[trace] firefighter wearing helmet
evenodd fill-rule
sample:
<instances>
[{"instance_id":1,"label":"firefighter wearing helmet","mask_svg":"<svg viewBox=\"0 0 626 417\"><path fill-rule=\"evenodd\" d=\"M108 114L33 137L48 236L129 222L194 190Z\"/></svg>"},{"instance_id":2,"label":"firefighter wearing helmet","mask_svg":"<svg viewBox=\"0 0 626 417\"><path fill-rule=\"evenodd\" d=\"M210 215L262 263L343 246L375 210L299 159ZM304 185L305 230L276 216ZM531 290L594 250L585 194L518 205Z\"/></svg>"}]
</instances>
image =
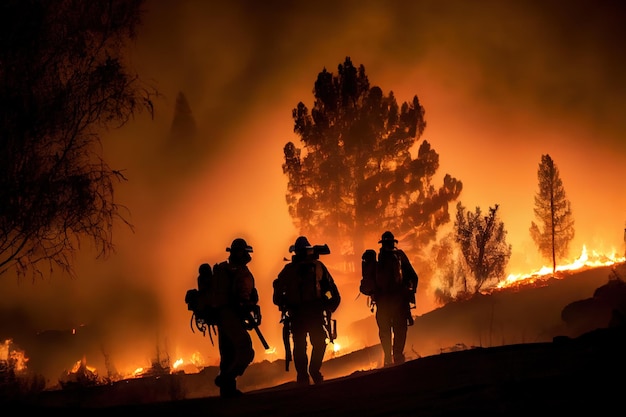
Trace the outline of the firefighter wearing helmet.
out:
<instances>
[{"instance_id":1,"label":"firefighter wearing helmet","mask_svg":"<svg viewBox=\"0 0 626 417\"><path fill-rule=\"evenodd\" d=\"M214 277L225 277L226 281L232 284L232 292L229 297L230 302L224 307L219 309L218 318L218 345L220 356L219 373L215 379L215 383L219 388L221 397L226 398L238 396L243 393L236 388L236 379L241 376L253 360L255 355L245 318L250 316L250 311L259 311L258 304L258 293L255 286L255 280L247 265L251 260L252 247L242 238L237 238L232 241L231 246L226 248L229 255L227 260L215 265L213 272Z\"/></svg>"}]
</instances>

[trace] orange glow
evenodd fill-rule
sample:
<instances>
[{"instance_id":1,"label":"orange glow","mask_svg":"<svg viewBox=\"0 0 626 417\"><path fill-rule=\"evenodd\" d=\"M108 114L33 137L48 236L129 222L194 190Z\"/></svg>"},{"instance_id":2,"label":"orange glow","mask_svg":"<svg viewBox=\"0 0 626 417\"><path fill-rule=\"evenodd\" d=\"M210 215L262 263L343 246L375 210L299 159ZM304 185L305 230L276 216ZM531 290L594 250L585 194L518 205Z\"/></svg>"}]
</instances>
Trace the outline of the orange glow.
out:
<instances>
[{"instance_id":1,"label":"orange glow","mask_svg":"<svg viewBox=\"0 0 626 417\"><path fill-rule=\"evenodd\" d=\"M117 249L109 259L96 259L97 252L86 241L76 259L76 279L66 279L57 270L51 279L31 285L8 276L0 278L1 308L23 312L32 331L72 329L72 342L93 346L88 358L100 369L106 369L98 341L104 340L107 355L121 374L138 376L151 366L148 358L158 342L176 362L172 368L187 370L220 364L217 344L189 328L190 313L182 301L186 290L194 286L200 262L217 263L227 258L226 248L235 237L243 237L254 247L250 268L255 277L263 316L262 332L272 348L266 351L252 334L256 362L284 358L279 311L272 303L272 285L297 234L285 204L286 178L281 168L285 143L300 140L293 131L292 109L301 101L311 109L314 99L312 91L318 73L324 68L336 74L338 65L349 54L356 65L363 64L370 82L404 103L417 95L426 112L427 126L421 139L428 140L440 158L434 186L448 173L463 182L462 203L468 208L498 205L513 250L506 278L496 289L541 282L553 273L545 267L529 234L540 155L549 153L557 164L575 219L576 236L570 247L584 249L580 258L557 268L557 278L571 269L623 262L626 203L623 182L626 177L626 142L624 138L624 108L621 42L602 42L610 27L600 19L585 20L584 42L572 43L563 27L522 2L494 8L492 2L473 2L471 10L437 2L364 2L357 7L341 7L333 14L302 1L281 10L279 21L251 16L234 2L182 2L152 2L132 52L138 73L157 84L161 95L155 102L154 116L139 116L121 129L103 133L103 158L114 169L122 171L129 180L116 185L115 202L128 208L133 231L117 222L112 236ZM373 315L358 292L360 268L346 263L339 247L329 242L332 253L325 259L342 291L342 303L335 315L340 326L336 342L327 352L328 356L348 354L376 341L376 333L366 340L350 326ZM177 93L186 95L198 130L189 147L180 141L167 149ZM416 315L426 314L439 306L434 296L435 279L421 270ZM54 380L74 356L60 360L59 371L47 377ZM0 359L7 346L0 344ZM365 243L375 248L377 239Z\"/></svg>"},{"instance_id":2,"label":"orange glow","mask_svg":"<svg viewBox=\"0 0 626 417\"><path fill-rule=\"evenodd\" d=\"M1 344L0 345L0 360L5 361L7 361L9 357L10 347L12 341L11 339L7 339Z\"/></svg>"}]
</instances>

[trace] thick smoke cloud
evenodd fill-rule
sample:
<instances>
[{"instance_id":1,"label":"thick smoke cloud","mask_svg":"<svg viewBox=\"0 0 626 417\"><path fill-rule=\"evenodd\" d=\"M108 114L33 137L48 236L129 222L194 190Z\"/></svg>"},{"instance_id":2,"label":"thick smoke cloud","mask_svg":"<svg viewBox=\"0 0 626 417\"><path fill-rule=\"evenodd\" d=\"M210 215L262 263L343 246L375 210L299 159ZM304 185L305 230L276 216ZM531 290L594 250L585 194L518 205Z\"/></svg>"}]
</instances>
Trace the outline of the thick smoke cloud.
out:
<instances>
[{"instance_id":1,"label":"thick smoke cloud","mask_svg":"<svg viewBox=\"0 0 626 417\"><path fill-rule=\"evenodd\" d=\"M602 252L624 252L623 230L626 219L626 199L622 182L626 175L625 108L626 87L621 39L625 39L624 6L618 1L527 1L509 2L423 1L211 2L188 0L174 2L150 0L144 22L129 57L141 75L163 93L156 101L154 120L144 114L122 129L105 133L104 156L130 179L119 186L115 199L129 208L134 234L120 224L114 237L118 250L110 259L95 261L87 244L77 260L77 279L56 276L33 285L3 276L3 309L26 310L31 330L70 329L86 324L105 327L107 339L116 335L113 351L124 358L122 366L147 366L158 345L175 358L200 350L207 362L216 361L217 351L202 335L192 333L183 299L185 290L194 285L199 262L219 262L227 257L225 249L235 237L244 237L254 248L251 268L256 277L264 313L263 332L282 357L278 313L271 303L271 284L296 236L284 202L286 180L281 171L283 145L294 139L291 111L300 100L311 107L313 82L324 67L333 73L346 56L365 67L371 82L405 102L417 94L426 110L427 126L424 136L440 155L440 175L449 173L465 183L461 200L466 207L499 205L513 251L509 273L531 272L542 265L528 234L537 184L536 172L542 154L549 153L558 166L575 215L576 233L571 256L576 259L583 245ZM337 275L346 301L338 313L339 323L347 325L370 314L363 298L358 298L358 271ZM197 129L191 144L168 142L177 96L182 92L187 98ZM424 286L418 313L434 307ZM135 358L122 350L137 343L146 348ZM276 358L263 353L259 343L256 347L258 360ZM335 252L324 259L338 266Z\"/></svg>"}]
</instances>

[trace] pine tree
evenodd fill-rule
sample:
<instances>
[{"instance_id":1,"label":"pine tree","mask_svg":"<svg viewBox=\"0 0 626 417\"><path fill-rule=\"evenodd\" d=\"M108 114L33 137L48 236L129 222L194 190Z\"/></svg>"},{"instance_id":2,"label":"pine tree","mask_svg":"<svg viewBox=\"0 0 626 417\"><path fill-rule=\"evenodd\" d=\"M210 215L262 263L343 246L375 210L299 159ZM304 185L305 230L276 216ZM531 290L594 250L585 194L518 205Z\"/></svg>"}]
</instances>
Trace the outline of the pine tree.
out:
<instances>
[{"instance_id":1,"label":"pine tree","mask_svg":"<svg viewBox=\"0 0 626 417\"><path fill-rule=\"evenodd\" d=\"M176 99L174 114L169 134L168 143L168 150L176 152L189 151L193 145L197 130L196 123L191 108L187 99L183 92L179 92Z\"/></svg>"},{"instance_id":2,"label":"pine tree","mask_svg":"<svg viewBox=\"0 0 626 417\"><path fill-rule=\"evenodd\" d=\"M551 155L542 155L537 174L539 190L534 199L535 204L534 213L537 223L531 221L530 233L533 240L537 246L541 255L545 258L551 260L554 274L556 270L556 263L568 255L569 245L575 235L574 222L572 214L570 201L566 198L566 193L557 167L550 156Z\"/></svg>"},{"instance_id":3,"label":"pine tree","mask_svg":"<svg viewBox=\"0 0 626 417\"><path fill-rule=\"evenodd\" d=\"M439 166L439 156L427 141L420 142L415 159L410 154L426 127L425 112L416 95L411 101L398 105L393 92L385 95L380 87L370 85L364 66L355 67L347 56L344 63L339 65L337 75L324 69L318 75L314 88L315 101L311 112L301 101L293 111L294 130L303 145L302 150L290 141L285 145L283 171L288 178L286 199L291 217L300 232L314 239L331 239L341 247L341 252L354 260L361 255L365 240L373 241L385 230L391 230L416 252L434 239L440 226L449 222L448 204L459 196L463 183L446 174L443 185L437 188L431 182Z\"/></svg>"},{"instance_id":4,"label":"pine tree","mask_svg":"<svg viewBox=\"0 0 626 417\"><path fill-rule=\"evenodd\" d=\"M169 184L177 188L180 180L180 175L191 175L199 169L202 169L203 159L208 148L208 143L202 141L198 134L197 124L187 97L183 92L179 92L176 98L175 107L169 132L160 154L162 164L165 169L154 173L156 176L155 180L162 186ZM179 175L172 175L173 172Z\"/></svg>"}]
</instances>

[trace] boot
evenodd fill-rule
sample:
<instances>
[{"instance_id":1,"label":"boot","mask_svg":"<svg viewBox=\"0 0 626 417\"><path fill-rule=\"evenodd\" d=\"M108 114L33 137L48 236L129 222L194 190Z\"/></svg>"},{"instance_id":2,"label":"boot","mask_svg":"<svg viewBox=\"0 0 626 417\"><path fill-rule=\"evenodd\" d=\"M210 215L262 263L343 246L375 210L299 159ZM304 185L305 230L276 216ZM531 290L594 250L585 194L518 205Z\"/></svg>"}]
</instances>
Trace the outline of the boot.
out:
<instances>
[{"instance_id":1,"label":"boot","mask_svg":"<svg viewBox=\"0 0 626 417\"><path fill-rule=\"evenodd\" d=\"M311 372L311 377L313 380L314 384L321 384L324 380L324 378L321 372L317 371L315 372Z\"/></svg>"},{"instance_id":2,"label":"boot","mask_svg":"<svg viewBox=\"0 0 626 417\"><path fill-rule=\"evenodd\" d=\"M393 360L394 364L401 364L405 362L405 358L404 354L394 354Z\"/></svg>"},{"instance_id":3,"label":"boot","mask_svg":"<svg viewBox=\"0 0 626 417\"><path fill-rule=\"evenodd\" d=\"M228 379L221 377L220 379L216 378L216 383L220 388L220 398L230 398L237 397L243 395L241 391L236 388L236 379Z\"/></svg>"},{"instance_id":4,"label":"boot","mask_svg":"<svg viewBox=\"0 0 626 417\"><path fill-rule=\"evenodd\" d=\"M299 385L306 386L310 385L310 379L308 374L304 373L298 373L297 378L297 384Z\"/></svg>"}]
</instances>

